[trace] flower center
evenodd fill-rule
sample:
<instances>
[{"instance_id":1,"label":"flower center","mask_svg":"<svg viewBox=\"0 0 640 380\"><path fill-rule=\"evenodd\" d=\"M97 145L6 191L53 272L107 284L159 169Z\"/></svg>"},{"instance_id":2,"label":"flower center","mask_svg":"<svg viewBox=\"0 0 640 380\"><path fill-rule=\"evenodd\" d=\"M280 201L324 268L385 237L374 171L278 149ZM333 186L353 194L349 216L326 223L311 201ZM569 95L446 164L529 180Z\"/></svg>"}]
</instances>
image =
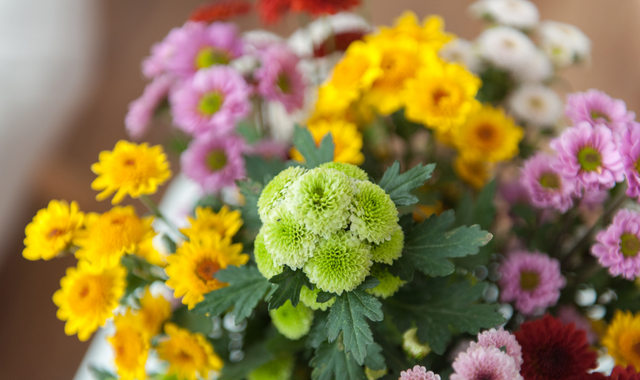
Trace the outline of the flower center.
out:
<instances>
[{"instance_id":1,"label":"flower center","mask_svg":"<svg viewBox=\"0 0 640 380\"><path fill-rule=\"evenodd\" d=\"M601 112L596 110L592 110L590 113L591 118L594 120L601 118L609 122L611 121L609 117L605 114Z\"/></svg>"},{"instance_id":2,"label":"flower center","mask_svg":"<svg viewBox=\"0 0 640 380\"><path fill-rule=\"evenodd\" d=\"M222 50L210 47L203 47L198 53L195 60L195 64L197 69L206 68L215 65L221 65L228 64L230 60L228 53Z\"/></svg>"},{"instance_id":3,"label":"flower center","mask_svg":"<svg viewBox=\"0 0 640 380\"><path fill-rule=\"evenodd\" d=\"M62 229L54 228L47 234L47 237L50 239L54 239L60 236L66 232Z\"/></svg>"},{"instance_id":4,"label":"flower center","mask_svg":"<svg viewBox=\"0 0 640 380\"><path fill-rule=\"evenodd\" d=\"M444 99L449 97L449 92L441 88L439 88L433 93L432 97L434 102L436 106L440 105L440 102Z\"/></svg>"},{"instance_id":5,"label":"flower center","mask_svg":"<svg viewBox=\"0 0 640 380\"><path fill-rule=\"evenodd\" d=\"M538 97L534 97L536 96L529 98L529 104L531 108L538 110L540 110L544 108L544 101Z\"/></svg>"},{"instance_id":6,"label":"flower center","mask_svg":"<svg viewBox=\"0 0 640 380\"><path fill-rule=\"evenodd\" d=\"M640 337L639 333L634 331L629 332L621 335L618 342L620 349L620 354L628 361L632 363L640 360Z\"/></svg>"},{"instance_id":7,"label":"flower center","mask_svg":"<svg viewBox=\"0 0 640 380\"><path fill-rule=\"evenodd\" d=\"M277 78L277 85L280 90L284 93L290 93L291 89L291 85L289 77L286 73L280 73Z\"/></svg>"},{"instance_id":8,"label":"flower center","mask_svg":"<svg viewBox=\"0 0 640 380\"><path fill-rule=\"evenodd\" d=\"M539 182L539 184L545 188L554 189L559 189L560 187L560 179L558 175L554 173L545 173L540 176Z\"/></svg>"},{"instance_id":9,"label":"flower center","mask_svg":"<svg viewBox=\"0 0 640 380\"><path fill-rule=\"evenodd\" d=\"M487 143L492 141L495 135L495 131L492 125L488 124L483 124L477 129L476 133L478 138L484 142Z\"/></svg>"},{"instance_id":10,"label":"flower center","mask_svg":"<svg viewBox=\"0 0 640 380\"><path fill-rule=\"evenodd\" d=\"M545 350L540 350L533 366L537 368L537 372L544 378L553 378L557 379L566 378L567 370L571 368L568 364L575 360L563 347L555 347L551 347Z\"/></svg>"},{"instance_id":11,"label":"flower center","mask_svg":"<svg viewBox=\"0 0 640 380\"><path fill-rule=\"evenodd\" d=\"M640 157L635 163L635 165L634 166L637 173L640 174Z\"/></svg>"},{"instance_id":12,"label":"flower center","mask_svg":"<svg viewBox=\"0 0 640 380\"><path fill-rule=\"evenodd\" d=\"M527 271L523 271L520 275L520 285L522 289L528 291L532 291L536 289L540 281L539 274L535 272Z\"/></svg>"},{"instance_id":13,"label":"flower center","mask_svg":"<svg viewBox=\"0 0 640 380\"><path fill-rule=\"evenodd\" d=\"M513 40L509 39L504 39L503 41L503 45L505 49L510 49L508 50L515 48L517 45Z\"/></svg>"},{"instance_id":14,"label":"flower center","mask_svg":"<svg viewBox=\"0 0 640 380\"><path fill-rule=\"evenodd\" d=\"M215 172L225 167L227 160L226 152L221 149L215 149L208 154L206 160L207 165L209 169Z\"/></svg>"},{"instance_id":15,"label":"flower center","mask_svg":"<svg viewBox=\"0 0 640 380\"><path fill-rule=\"evenodd\" d=\"M473 380L493 380L494 378L493 374L489 372L490 373L484 372L480 372L473 377Z\"/></svg>"},{"instance_id":16,"label":"flower center","mask_svg":"<svg viewBox=\"0 0 640 380\"><path fill-rule=\"evenodd\" d=\"M196 272L198 277L204 281L209 281L213 279L215 274L220 268L218 264L208 259L206 259L201 262L197 265Z\"/></svg>"},{"instance_id":17,"label":"flower center","mask_svg":"<svg viewBox=\"0 0 640 380\"><path fill-rule=\"evenodd\" d=\"M213 115L219 111L224 101L224 98L222 94L216 91L203 95L199 102L198 106L198 110L203 114L209 116Z\"/></svg>"},{"instance_id":18,"label":"flower center","mask_svg":"<svg viewBox=\"0 0 640 380\"><path fill-rule=\"evenodd\" d=\"M601 155L599 151L591 147L584 147L579 151L578 156L578 160L580 164L582 169L586 171L595 171L600 167L602 163L602 159Z\"/></svg>"},{"instance_id":19,"label":"flower center","mask_svg":"<svg viewBox=\"0 0 640 380\"><path fill-rule=\"evenodd\" d=\"M629 233L623 233L620 239L620 245L622 254L626 257L633 257L637 255L640 250L640 241L636 235Z\"/></svg>"}]
</instances>

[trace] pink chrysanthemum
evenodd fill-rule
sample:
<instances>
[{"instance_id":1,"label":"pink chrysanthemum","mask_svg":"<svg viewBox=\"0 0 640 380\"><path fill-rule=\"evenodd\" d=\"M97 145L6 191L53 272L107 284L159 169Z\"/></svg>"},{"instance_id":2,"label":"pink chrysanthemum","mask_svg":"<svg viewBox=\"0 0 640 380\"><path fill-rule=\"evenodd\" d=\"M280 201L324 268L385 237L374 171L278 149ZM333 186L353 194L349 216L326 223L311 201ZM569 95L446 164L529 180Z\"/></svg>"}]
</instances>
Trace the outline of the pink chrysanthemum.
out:
<instances>
[{"instance_id":1,"label":"pink chrysanthemum","mask_svg":"<svg viewBox=\"0 0 640 380\"><path fill-rule=\"evenodd\" d=\"M174 56L176 49L176 45L182 40L185 33L185 29L181 27L179 28L173 28L164 39L164 40L153 45L151 51L151 55L143 60L142 65L142 71L145 77L150 78L155 78L166 73L167 69L167 62Z\"/></svg>"},{"instance_id":2,"label":"pink chrysanthemum","mask_svg":"<svg viewBox=\"0 0 640 380\"><path fill-rule=\"evenodd\" d=\"M400 380L440 380L441 378L439 375L435 374L431 371L427 371L425 367L417 365L410 369L405 370L407 371L402 371L400 375Z\"/></svg>"},{"instance_id":3,"label":"pink chrysanthemum","mask_svg":"<svg viewBox=\"0 0 640 380\"><path fill-rule=\"evenodd\" d=\"M522 350L514 335L502 328L498 330L493 328L482 333L478 334L478 343L472 342L471 345L471 349L477 346L486 348L493 347L500 349L505 348L506 354L513 358L518 372L523 362L522 357Z\"/></svg>"},{"instance_id":4,"label":"pink chrysanthemum","mask_svg":"<svg viewBox=\"0 0 640 380\"><path fill-rule=\"evenodd\" d=\"M154 113L162 102L167 97L173 82L168 76L160 76L155 79L145 87L144 91L141 97L133 101L129 105L128 112L125 118L125 122L126 130L133 139L138 139L142 137L151 123Z\"/></svg>"},{"instance_id":5,"label":"pink chrysanthemum","mask_svg":"<svg viewBox=\"0 0 640 380\"><path fill-rule=\"evenodd\" d=\"M554 159L543 153L539 153L525 161L522 170L520 180L521 184L525 187L529 195L531 203L538 208L554 208L564 213L573 206L573 201L572 197L576 192L576 188L574 182L566 180L553 168Z\"/></svg>"},{"instance_id":6,"label":"pink chrysanthemum","mask_svg":"<svg viewBox=\"0 0 640 380\"><path fill-rule=\"evenodd\" d=\"M468 349L467 352L461 353L456 359L452 365L455 372L450 376L450 380L522 380L513 358L495 347L482 347L476 346Z\"/></svg>"},{"instance_id":7,"label":"pink chrysanthemum","mask_svg":"<svg viewBox=\"0 0 640 380\"><path fill-rule=\"evenodd\" d=\"M249 98L251 89L240 74L229 66L215 66L211 68L199 70L191 79L186 81L171 94L170 101L175 124L187 133L198 136L209 133L224 134L234 129L237 122L248 115L251 110L251 104Z\"/></svg>"},{"instance_id":8,"label":"pink chrysanthemum","mask_svg":"<svg viewBox=\"0 0 640 380\"><path fill-rule=\"evenodd\" d=\"M587 190L612 188L618 182L624 180L624 167L619 153L614 142L611 130L602 124L593 126L587 122L581 122L574 127L568 129L557 138L551 141L550 146L558 152L558 158L552 166L568 181L579 181Z\"/></svg>"},{"instance_id":9,"label":"pink chrysanthemum","mask_svg":"<svg viewBox=\"0 0 640 380\"><path fill-rule=\"evenodd\" d=\"M592 125L601 124L605 125L615 133L622 134L629 123L635 119L635 113L627 111L626 105L624 101L612 98L603 92L593 89L586 92L573 93L567 96L567 102L565 114L569 118L576 124L580 122L588 122Z\"/></svg>"},{"instance_id":10,"label":"pink chrysanthemum","mask_svg":"<svg viewBox=\"0 0 640 380\"><path fill-rule=\"evenodd\" d=\"M206 135L192 141L186 151L182 153L181 160L181 166L186 175L200 184L205 192L210 193L215 193L226 187L233 186L237 180L246 176L245 162L242 155L244 148L244 142L241 138L234 135L221 136L211 135Z\"/></svg>"},{"instance_id":11,"label":"pink chrysanthemum","mask_svg":"<svg viewBox=\"0 0 640 380\"><path fill-rule=\"evenodd\" d=\"M597 242L592 248L592 254L597 257L600 263L604 267L608 267L611 275L616 276L620 275L629 280L640 277L640 241L640 214L634 211L623 209L618 211L609 227L605 230L598 233L596 237Z\"/></svg>"},{"instance_id":12,"label":"pink chrysanthemum","mask_svg":"<svg viewBox=\"0 0 640 380\"><path fill-rule=\"evenodd\" d=\"M257 92L268 100L281 102L289 113L301 108L304 104L304 97L305 87L303 78L297 67L299 59L288 47L283 44L272 44L261 52L261 67L255 71L255 77L258 81Z\"/></svg>"},{"instance_id":13,"label":"pink chrysanthemum","mask_svg":"<svg viewBox=\"0 0 640 380\"><path fill-rule=\"evenodd\" d=\"M628 186L626 194L630 197L635 198L640 196L640 124L635 122L628 124L628 129L624 132L619 146Z\"/></svg>"},{"instance_id":14,"label":"pink chrysanthemum","mask_svg":"<svg viewBox=\"0 0 640 380\"><path fill-rule=\"evenodd\" d=\"M524 314L529 315L555 305L560 296L560 290L567 284L560 272L560 264L558 260L551 258L545 254L537 252L516 251L511 253L500 267L501 278L499 282L501 290L501 301L506 302L515 302L515 308Z\"/></svg>"}]
</instances>

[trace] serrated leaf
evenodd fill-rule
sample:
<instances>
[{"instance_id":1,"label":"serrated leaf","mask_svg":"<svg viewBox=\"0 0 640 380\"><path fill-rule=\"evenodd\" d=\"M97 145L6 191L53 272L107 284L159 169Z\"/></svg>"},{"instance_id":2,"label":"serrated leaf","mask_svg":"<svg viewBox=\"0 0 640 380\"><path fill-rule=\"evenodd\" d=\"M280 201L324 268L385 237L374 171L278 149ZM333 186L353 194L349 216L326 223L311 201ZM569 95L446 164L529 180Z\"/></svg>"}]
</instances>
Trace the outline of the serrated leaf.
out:
<instances>
[{"instance_id":1,"label":"serrated leaf","mask_svg":"<svg viewBox=\"0 0 640 380\"><path fill-rule=\"evenodd\" d=\"M216 273L215 278L230 285L229 286L211 292L205 295L205 299L196 305L192 311L196 313L203 314L208 313L212 316L217 316L221 314L231 307L234 307L233 314L236 323L240 323L250 315L260 300L264 297L266 293L272 289L272 285L260 273L256 267L242 266L240 267L230 266Z\"/></svg>"},{"instance_id":2,"label":"serrated leaf","mask_svg":"<svg viewBox=\"0 0 640 380\"><path fill-rule=\"evenodd\" d=\"M321 345L316 351L315 356L311 359L310 364L313 369L311 376L312 380L365 380L366 378L362 367L356 362L351 353L347 353L339 339L332 343L326 342Z\"/></svg>"},{"instance_id":3,"label":"serrated leaf","mask_svg":"<svg viewBox=\"0 0 640 380\"><path fill-rule=\"evenodd\" d=\"M471 334L477 334L481 328L490 328L504 322L504 318L497 310L500 305L477 303L482 297L487 286L486 282L472 286L467 280L447 285L448 278L431 279L421 286L419 291L405 287L392 298L388 298L385 302L387 309L400 330L406 330L415 325L418 329L418 337L421 342L427 342L434 352L440 355L444 353L451 336L450 326L459 331Z\"/></svg>"},{"instance_id":4,"label":"serrated leaf","mask_svg":"<svg viewBox=\"0 0 640 380\"><path fill-rule=\"evenodd\" d=\"M470 192L465 193L456 210L456 226L478 224L483 229L488 230L495 220L496 210L494 203L497 186L497 182L494 178L494 180L486 184L473 202Z\"/></svg>"},{"instance_id":5,"label":"serrated leaf","mask_svg":"<svg viewBox=\"0 0 640 380\"><path fill-rule=\"evenodd\" d=\"M259 215L257 204L262 188L261 184L250 179L250 180L238 182L238 186L242 195L244 196L245 202L241 209L242 217L244 226L257 231L262 225Z\"/></svg>"},{"instance_id":6,"label":"serrated leaf","mask_svg":"<svg viewBox=\"0 0 640 380\"><path fill-rule=\"evenodd\" d=\"M286 301L290 300L293 306L296 307L299 301L301 288L305 285L308 289L313 290L313 286L309 281L307 277L302 270L293 271L289 267L285 267L283 272L271 278L269 282L278 285L273 291L268 300L269 304L269 310L277 309L278 308L286 303Z\"/></svg>"},{"instance_id":7,"label":"serrated leaf","mask_svg":"<svg viewBox=\"0 0 640 380\"><path fill-rule=\"evenodd\" d=\"M400 164L397 160L384 174L379 184L390 196L397 206L405 206L414 204L418 202L418 198L410 193L420 187L430 178L436 164L429 164L424 167L421 163L404 173L400 174Z\"/></svg>"},{"instance_id":8,"label":"serrated leaf","mask_svg":"<svg viewBox=\"0 0 640 380\"><path fill-rule=\"evenodd\" d=\"M382 354L382 347L375 343L373 343L367 346L367 354L365 358L364 365L369 368L375 371L382 370L386 370L387 368L385 362L384 356Z\"/></svg>"},{"instance_id":9,"label":"serrated leaf","mask_svg":"<svg viewBox=\"0 0 640 380\"><path fill-rule=\"evenodd\" d=\"M374 321L380 321L384 318L381 308L381 303L374 297L357 288L356 290L344 293L336 298L336 302L331 307L327 324L329 341L332 342L337 339L341 331L343 332L343 341L346 352L351 352L354 358L359 364L363 364L367 351L367 346L373 343L373 336L369 325L367 319Z\"/></svg>"},{"instance_id":10,"label":"serrated leaf","mask_svg":"<svg viewBox=\"0 0 640 380\"><path fill-rule=\"evenodd\" d=\"M308 168L314 168L324 163L333 161L334 155L334 145L331 133L328 133L322 140L319 147L316 144L309 130L296 125L294 130L293 143L295 147L305 159L305 166Z\"/></svg>"},{"instance_id":11,"label":"serrated leaf","mask_svg":"<svg viewBox=\"0 0 640 380\"><path fill-rule=\"evenodd\" d=\"M244 156L247 175L247 177L264 185L268 183L268 179L273 178L287 167L283 161L276 159L267 159L263 157L253 156Z\"/></svg>"}]
</instances>

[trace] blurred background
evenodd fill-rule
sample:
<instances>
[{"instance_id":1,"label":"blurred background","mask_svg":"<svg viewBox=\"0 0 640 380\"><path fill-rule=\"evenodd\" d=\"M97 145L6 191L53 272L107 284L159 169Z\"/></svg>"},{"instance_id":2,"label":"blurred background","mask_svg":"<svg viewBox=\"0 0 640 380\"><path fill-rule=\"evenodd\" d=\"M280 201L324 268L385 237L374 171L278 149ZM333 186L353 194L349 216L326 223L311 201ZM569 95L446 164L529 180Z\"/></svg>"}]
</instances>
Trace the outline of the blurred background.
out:
<instances>
[{"instance_id":1,"label":"blurred background","mask_svg":"<svg viewBox=\"0 0 640 380\"><path fill-rule=\"evenodd\" d=\"M38 209L45 207L50 199L77 200L83 211L105 212L110 206L109 202L97 203L90 185L95 177L90 170L100 151L112 148L117 140L126 138L123 121L129 102L141 95L145 82L140 72L140 62L149 52L152 44L162 39L172 27L181 25L201 0L1 0L0 5L0 349L0 379L72 379L89 344L64 335L62 322L55 317L56 308L51 299L67 267L74 265L74 258L30 262L22 258L24 229ZM588 66L560 73L567 80L555 85L560 93L597 88L626 101L630 110L640 112L640 22L640 0L620 0L613 4L600 0L536 0L542 19L550 19L576 25L592 40L592 62ZM482 25L467 15L468 0L369 0L362 14L374 24L389 24L406 9L413 10L420 18L429 14L439 14L446 20L446 30L468 39L475 39ZM299 26L299 18L291 17L268 29L286 37ZM157 128L145 139L153 144L169 142L171 133L168 128ZM263 27L254 13L237 19L242 31ZM172 156L172 167L178 168L176 157Z\"/></svg>"}]
</instances>

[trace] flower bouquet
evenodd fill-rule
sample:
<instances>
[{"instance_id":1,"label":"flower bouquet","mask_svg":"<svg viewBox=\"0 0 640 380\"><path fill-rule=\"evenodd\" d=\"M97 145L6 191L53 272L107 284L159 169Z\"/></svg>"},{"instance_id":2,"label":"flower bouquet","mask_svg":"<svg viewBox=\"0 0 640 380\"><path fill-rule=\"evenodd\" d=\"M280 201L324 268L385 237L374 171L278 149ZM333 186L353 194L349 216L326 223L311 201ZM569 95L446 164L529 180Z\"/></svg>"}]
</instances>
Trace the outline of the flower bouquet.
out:
<instances>
[{"instance_id":1,"label":"flower bouquet","mask_svg":"<svg viewBox=\"0 0 640 380\"><path fill-rule=\"evenodd\" d=\"M173 29L142 64L143 74L151 81L140 98L132 102L124 123L133 139L140 139L148 128L170 126L177 136L169 153L159 146L120 141L92 166L99 201L110 197L114 208L103 214L83 213L75 202L53 201L26 228L24 258L36 260L74 254L79 264L67 272L53 298L67 334L86 341L100 326L107 326L114 357L113 368L93 368L96 378L148 379L353 380L359 379L450 380L640 379L640 290L634 279L640 277L640 217L635 199L640 195L640 126L622 101L595 90L567 95L565 105L554 89L565 67L589 62L590 42L575 26L540 19L535 5L525 0L479 0L470 7L470 15L485 20L488 27L472 42L446 32L439 16L420 20L408 10L391 26L372 27L358 15L338 12L358 7L359 0L260 0L254 5L266 22L274 22L287 12L305 13L317 18L286 39L263 30L240 33L228 19L252 10L252 4L234 0L200 6L183 26ZM171 178L167 154L181 154L181 180L197 184L201 195L185 200L193 206L178 218L166 216L149 197ZM117 205L127 197L140 200L149 213Z\"/></svg>"}]
</instances>

